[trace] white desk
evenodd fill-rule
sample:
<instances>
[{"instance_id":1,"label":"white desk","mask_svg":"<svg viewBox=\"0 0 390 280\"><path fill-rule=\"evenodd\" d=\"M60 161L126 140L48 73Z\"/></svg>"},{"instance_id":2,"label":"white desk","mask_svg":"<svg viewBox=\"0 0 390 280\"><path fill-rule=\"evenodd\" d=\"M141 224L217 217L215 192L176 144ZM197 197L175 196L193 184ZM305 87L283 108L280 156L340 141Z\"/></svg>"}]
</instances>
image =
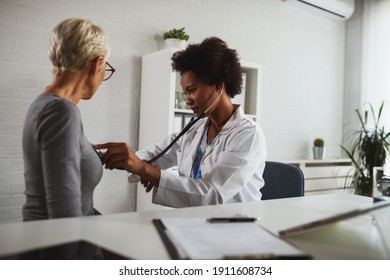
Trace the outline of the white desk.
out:
<instances>
[{"instance_id":1,"label":"white desk","mask_svg":"<svg viewBox=\"0 0 390 280\"><path fill-rule=\"evenodd\" d=\"M73 218L21 223L0 224L0 257L19 252L57 244L81 240L85 240L117 253L128 258L139 259L169 259L168 253L151 221L155 218L170 217L201 217L241 215L260 217L260 224L274 233L287 228L342 212L368 206L373 202L371 198L357 196L346 194L329 194L286 199L272 200L253 203L241 203L155 211L135 212L91 217ZM311 232L288 238L291 242L297 245L316 259L388 259L384 245L377 228L372 221L371 214L343 221ZM382 232L386 235L390 235L390 224L388 217L390 213L390 209L386 209L375 211L375 215L382 224Z\"/></svg>"}]
</instances>

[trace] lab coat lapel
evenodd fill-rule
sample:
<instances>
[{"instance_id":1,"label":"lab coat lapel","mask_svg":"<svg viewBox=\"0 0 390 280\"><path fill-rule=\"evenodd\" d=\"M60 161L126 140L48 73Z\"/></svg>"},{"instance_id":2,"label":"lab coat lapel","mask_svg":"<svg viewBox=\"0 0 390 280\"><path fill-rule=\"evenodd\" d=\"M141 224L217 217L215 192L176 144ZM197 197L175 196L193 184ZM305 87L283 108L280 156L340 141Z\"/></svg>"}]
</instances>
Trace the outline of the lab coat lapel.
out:
<instances>
[{"instance_id":1,"label":"lab coat lapel","mask_svg":"<svg viewBox=\"0 0 390 280\"><path fill-rule=\"evenodd\" d=\"M214 141L204 155L202 160L208 156L210 154L220 141L221 137L226 137L226 134L235 126L240 123L244 116L242 109L240 107L235 110L235 111L228 121L223 127L214 140Z\"/></svg>"}]
</instances>

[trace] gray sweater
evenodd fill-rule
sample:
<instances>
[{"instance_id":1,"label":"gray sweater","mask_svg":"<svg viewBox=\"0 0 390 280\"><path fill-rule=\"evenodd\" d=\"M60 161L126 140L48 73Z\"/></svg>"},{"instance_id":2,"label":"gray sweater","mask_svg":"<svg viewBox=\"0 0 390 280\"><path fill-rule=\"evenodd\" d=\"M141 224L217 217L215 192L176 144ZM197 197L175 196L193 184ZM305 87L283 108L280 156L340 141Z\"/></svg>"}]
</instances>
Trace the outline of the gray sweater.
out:
<instances>
[{"instance_id":1,"label":"gray sweater","mask_svg":"<svg viewBox=\"0 0 390 280\"><path fill-rule=\"evenodd\" d=\"M102 177L103 168L99 158L84 135L80 113L77 107L69 101L52 94L40 94L31 105L27 113L23 131L23 144L25 187L26 202L23 208L23 217L25 221L31 220L93 215L93 192Z\"/></svg>"}]
</instances>

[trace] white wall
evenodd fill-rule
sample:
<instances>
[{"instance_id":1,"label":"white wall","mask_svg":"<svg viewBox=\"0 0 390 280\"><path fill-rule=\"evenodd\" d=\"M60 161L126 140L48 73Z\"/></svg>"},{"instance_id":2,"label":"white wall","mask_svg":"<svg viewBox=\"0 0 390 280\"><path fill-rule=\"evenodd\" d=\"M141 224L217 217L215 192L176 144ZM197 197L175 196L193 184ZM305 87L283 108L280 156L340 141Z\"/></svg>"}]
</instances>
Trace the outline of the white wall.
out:
<instances>
[{"instance_id":1,"label":"white wall","mask_svg":"<svg viewBox=\"0 0 390 280\"><path fill-rule=\"evenodd\" d=\"M344 117L345 129L343 142L347 147L350 142L350 135L360 127L355 109L365 110L369 110L368 103L372 104L375 112L377 115L380 104L384 101L384 107L382 113L380 125L385 127L385 131L389 132L390 122L390 37L388 36L390 28L390 0L365 0L363 1L356 1L356 9L354 15L347 23L347 36L346 47L348 51L346 62L345 88ZM384 173L390 175L390 159L389 155ZM369 112L369 120L372 121L372 116L370 111Z\"/></svg>"},{"instance_id":2,"label":"white wall","mask_svg":"<svg viewBox=\"0 0 390 280\"><path fill-rule=\"evenodd\" d=\"M20 220L24 186L21 144L21 134L25 113L29 104L51 80L51 69L47 54L47 48L50 31L60 21L69 17L87 17L103 27L112 41L113 48L110 62L117 70L112 78L104 83L92 100L79 105L83 118L86 134L92 143L111 141L127 141L133 148L137 148L138 128L141 56L162 47L161 34L168 29L185 26L191 37L190 42L199 42L207 36L214 35L224 39L232 48L236 48L244 60L262 64L263 70L261 105L261 124L265 133L270 159L302 159L311 158L311 141L318 136L324 137L327 145L329 158L339 157L339 146L342 136L344 73L346 23L329 20L276 0L160 0L0 0L0 208L0 221ZM104 213L135 210L135 186L130 186L126 181L126 173L119 171L105 171L103 178L96 190L95 201L96 207Z\"/></svg>"},{"instance_id":3,"label":"white wall","mask_svg":"<svg viewBox=\"0 0 390 280\"><path fill-rule=\"evenodd\" d=\"M364 44L363 61L363 76L366 78L362 80L362 104L369 102L372 103L377 112L381 102L385 100L385 105L382 117L383 125L388 128L390 127L390 39L389 35L390 25L390 0L384 0L369 1L365 0L364 12L363 40Z\"/></svg>"},{"instance_id":4,"label":"white wall","mask_svg":"<svg viewBox=\"0 0 390 280\"><path fill-rule=\"evenodd\" d=\"M353 17L348 22L347 46L348 52L346 63L346 75L345 104L345 123L348 124L349 130L354 130L359 125L356 113L353 111L357 108L364 109L370 109L366 104L371 103L376 113L382 101L385 101L383 115L381 116L382 124L386 127L390 126L390 59L390 38L388 35L390 28L390 0L366 0L357 2L355 13Z\"/></svg>"}]
</instances>

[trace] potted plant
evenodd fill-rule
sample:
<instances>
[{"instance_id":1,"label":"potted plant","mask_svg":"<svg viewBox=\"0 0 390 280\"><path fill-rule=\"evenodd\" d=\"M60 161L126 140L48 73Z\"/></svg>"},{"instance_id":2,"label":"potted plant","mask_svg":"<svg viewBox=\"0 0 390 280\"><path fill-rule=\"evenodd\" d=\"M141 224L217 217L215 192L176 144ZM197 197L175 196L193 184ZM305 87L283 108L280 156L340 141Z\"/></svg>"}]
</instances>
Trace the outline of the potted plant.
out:
<instances>
[{"instance_id":1,"label":"potted plant","mask_svg":"<svg viewBox=\"0 0 390 280\"><path fill-rule=\"evenodd\" d=\"M325 143L323 139L321 138L315 138L313 144L313 158L316 159L323 159L325 155Z\"/></svg>"},{"instance_id":2,"label":"potted plant","mask_svg":"<svg viewBox=\"0 0 390 280\"><path fill-rule=\"evenodd\" d=\"M185 47L188 40L189 40L189 36L186 32L184 27L183 27L179 29L174 28L168 31L164 32L163 37L165 41L166 47L174 47L183 48Z\"/></svg>"},{"instance_id":3,"label":"potted plant","mask_svg":"<svg viewBox=\"0 0 390 280\"><path fill-rule=\"evenodd\" d=\"M371 127L368 126L368 112L366 109L363 114L357 109L355 110L359 119L360 127L355 133L353 133L354 138L351 142L350 147L340 146L351 160L354 167L354 169L351 180L346 181L345 187L351 189L356 195L372 196L373 186L373 171L374 167L379 167L384 165L387 154L390 149L390 132L386 132L383 126L379 127L380 118L383 110L384 102L382 102L378 112L376 115L371 104L369 106L373 123Z\"/></svg>"}]
</instances>

